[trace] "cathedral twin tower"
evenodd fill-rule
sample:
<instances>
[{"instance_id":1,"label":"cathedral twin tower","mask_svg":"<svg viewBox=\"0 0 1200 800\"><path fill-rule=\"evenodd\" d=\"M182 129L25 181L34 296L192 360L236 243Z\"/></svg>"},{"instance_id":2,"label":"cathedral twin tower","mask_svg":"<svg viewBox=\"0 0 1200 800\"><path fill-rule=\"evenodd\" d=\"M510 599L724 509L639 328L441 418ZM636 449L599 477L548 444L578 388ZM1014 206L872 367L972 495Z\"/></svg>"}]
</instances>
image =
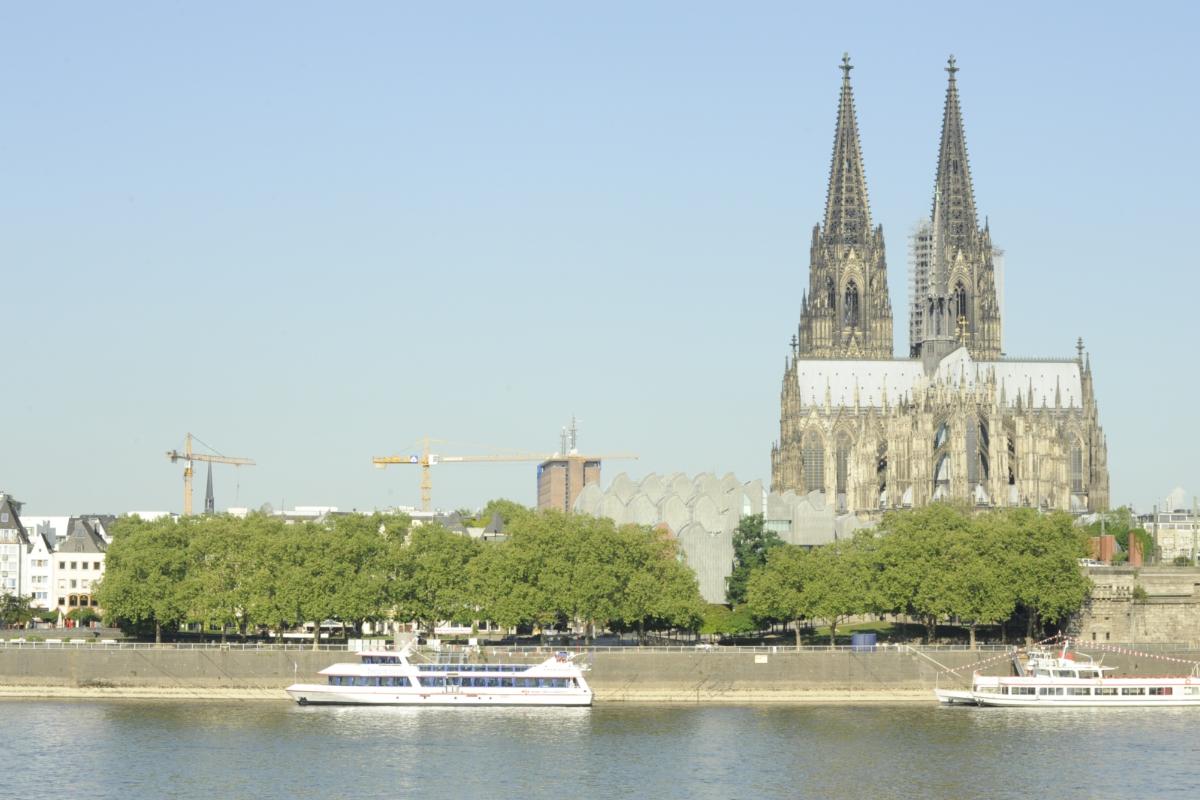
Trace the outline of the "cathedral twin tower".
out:
<instances>
[{"instance_id":1,"label":"cathedral twin tower","mask_svg":"<svg viewBox=\"0 0 1200 800\"><path fill-rule=\"evenodd\" d=\"M1080 512L1108 507L1106 445L1098 420L1090 369L1080 343L1077 359L1008 360L1001 353L1001 321L990 231L978 223L956 80L957 67L951 56L925 263L912 309L911 359L894 359L892 309L889 295L882 228L872 226L850 79L849 57L845 57L824 221L813 229L808 290L803 294L799 327L787 359L781 398L780 440L772 449L772 490L801 492L845 512L870 513L952 499L983 507L1026 505Z\"/></svg>"}]
</instances>

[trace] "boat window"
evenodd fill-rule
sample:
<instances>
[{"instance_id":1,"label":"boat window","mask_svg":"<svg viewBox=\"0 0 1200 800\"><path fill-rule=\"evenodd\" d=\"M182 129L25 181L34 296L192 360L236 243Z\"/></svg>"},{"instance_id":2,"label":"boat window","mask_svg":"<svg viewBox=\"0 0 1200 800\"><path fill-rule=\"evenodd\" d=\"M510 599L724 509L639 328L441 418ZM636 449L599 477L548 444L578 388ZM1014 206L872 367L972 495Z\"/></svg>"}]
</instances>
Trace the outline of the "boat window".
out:
<instances>
[{"instance_id":1,"label":"boat window","mask_svg":"<svg viewBox=\"0 0 1200 800\"><path fill-rule=\"evenodd\" d=\"M1062 687L1039 687L1038 692L1039 695L1062 695L1063 691Z\"/></svg>"},{"instance_id":2,"label":"boat window","mask_svg":"<svg viewBox=\"0 0 1200 800\"><path fill-rule=\"evenodd\" d=\"M1035 687L1023 686L1013 686L1011 692L1013 695L1034 695L1036 691Z\"/></svg>"},{"instance_id":3,"label":"boat window","mask_svg":"<svg viewBox=\"0 0 1200 800\"><path fill-rule=\"evenodd\" d=\"M1100 676L1094 671L1086 670L1082 670L1078 673L1080 678L1090 679L1094 679Z\"/></svg>"},{"instance_id":4,"label":"boat window","mask_svg":"<svg viewBox=\"0 0 1200 800\"><path fill-rule=\"evenodd\" d=\"M1112 696L1117 695L1118 691L1116 687L1096 687L1094 693L1097 696Z\"/></svg>"},{"instance_id":5,"label":"boat window","mask_svg":"<svg viewBox=\"0 0 1200 800\"><path fill-rule=\"evenodd\" d=\"M1120 690L1122 695L1145 695L1145 687L1124 687Z\"/></svg>"},{"instance_id":6,"label":"boat window","mask_svg":"<svg viewBox=\"0 0 1200 800\"><path fill-rule=\"evenodd\" d=\"M1067 691L1067 695L1078 696L1091 696L1091 689L1087 687L1070 687Z\"/></svg>"},{"instance_id":7,"label":"boat window","mask_svg":"<svg viewBox=\"0 0 1200 800\"><path fill-rule=\"evenodd\" d=\"M1184 687L1184 694L1189 695L1200 695L1200 687Z\"/></svg>"},{"instance_id":8,"label":"boat window","mask_svg":"<svg viewBox=\"0 0 1200 800\"><path fill-rule=\"evenodd\" d=\"M1172 687L1149 687L1149 694L1152 695L1159 696L1172 695L1173 691Z\"/></svg>"}]
</instances>

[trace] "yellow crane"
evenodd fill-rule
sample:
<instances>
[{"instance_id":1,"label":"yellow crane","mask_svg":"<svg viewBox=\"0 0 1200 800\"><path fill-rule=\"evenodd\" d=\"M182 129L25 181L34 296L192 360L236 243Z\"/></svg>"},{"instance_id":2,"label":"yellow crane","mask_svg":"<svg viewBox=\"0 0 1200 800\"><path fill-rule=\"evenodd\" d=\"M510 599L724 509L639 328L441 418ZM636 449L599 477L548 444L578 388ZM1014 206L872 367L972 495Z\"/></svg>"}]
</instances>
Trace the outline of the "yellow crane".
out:
<instances>
[{"instance_id":1,"label":"yellow crane","mask_svg":"<svg viewBox=\"0 0 1200 800\"><path fill-rule=\"evenodd\" d=\"M188 517L192 514L193 476L193 461L212 463L231 464L237 466L254 466L255 462L251 458L229 457L220 454L214 455L193 452L192 445L193 436L190 432L186 434L183 453L172 449L165 454L173 464L181 460L185 462L185 467L183 475L184 489L183 514Z\"/></svg>"},{"instance_id":2,"label":"yellow crane","mask_svg":"<svg viewBox=\"0 0 1200 800\"><path fill-rule=\"evenodd\" d=\"M566 454L531 454L451 456L430 453L430 444L433 440L426 436L423 440L423 447L420 455L396 456L373 456L372 463L376 468L383 469L390 465L403 464L419 465L422 469L421 490L421 511L431 511L431 494L432 490L431 467L440 463L545 461L550 459L566 457ZM611 454L591 457L598 459L607 458L611 459L638 458L634 454Z\"/></svg>"}]
</instances>

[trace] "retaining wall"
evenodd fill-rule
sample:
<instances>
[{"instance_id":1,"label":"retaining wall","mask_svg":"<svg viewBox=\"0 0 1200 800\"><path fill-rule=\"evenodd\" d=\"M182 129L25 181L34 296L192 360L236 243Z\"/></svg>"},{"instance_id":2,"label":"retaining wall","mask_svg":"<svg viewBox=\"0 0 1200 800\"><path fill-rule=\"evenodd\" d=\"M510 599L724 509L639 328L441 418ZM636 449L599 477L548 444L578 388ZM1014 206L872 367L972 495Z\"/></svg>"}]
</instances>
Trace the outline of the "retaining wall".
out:
<instances>
[{"instance_id":1,"label":"retaining wall","mask_svg":"<svg viewBox=\"0 0 1200 800\"><path fill-rule=\"evenodd\" d=\"M991 672L1006 673L1008 663L993 652L934 651L924 655L905 649L882 648L874 652L828 651L777 652L723 651L597 651L583 657L592 665L588 677L599 702L644 701L667 702L795 702L807 700L871 700L928 699L934 685L964 685L972 668L962 670L962 681L943 672L937 664L956 669L992 657ZM295 681L313 680L317 671L333 663L354 658L344 651L117 649L66 649L0 647L0 688L8 695L41 688L96 690L244 690L272 695ZM1187 672L1186 666L1138 656L1108 654L1104 662L1128 674L1157 674ZM516 657L502 650L482 653L481 660L536 661L538 656ZM1179 653L1180 657L1200 659L1200 653Z\"/></svg>"}]
</instances>

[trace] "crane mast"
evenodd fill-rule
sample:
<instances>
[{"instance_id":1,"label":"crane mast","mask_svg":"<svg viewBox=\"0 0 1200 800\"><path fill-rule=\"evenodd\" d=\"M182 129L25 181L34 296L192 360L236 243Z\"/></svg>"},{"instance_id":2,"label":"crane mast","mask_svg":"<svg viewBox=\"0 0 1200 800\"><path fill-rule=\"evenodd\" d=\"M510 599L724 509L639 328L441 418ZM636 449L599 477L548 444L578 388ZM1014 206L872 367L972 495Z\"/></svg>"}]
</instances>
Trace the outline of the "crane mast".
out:
<instances>
[{"instance_id":1,"label":"crane mast","mask_svg":"<svg viewBox=\"0 0 1200 800\"><path fill-rule=\"evenodd\" d=\"M441 463L486 462L511 462L534 461L542 462L563 456L566 454L522 453L507 455L479 455L451 456L435 454L430 451L430 443L436 441L425 435L420 455L398 456L374 456L372 462L375 467L381 469L391 465L404 464L417 465L421 467L422 473L420 486L422 511L431 511L432 477L432 466ZM593 456L597 459L636 459L637 455L619 453ZM574 445L574 431L572 431L572 445Z\"/></svg>"},{"instance_id":2,"label":"crane mast","mask_svg":"<svg viewBox=\"0 0 1200 800\"><path fill-rule=\"evenodd\" d=\"M190 432L186 434L183 453L176 450L167 451L166 455L171 462L184 461L185 465L183 475L184 489L183 512L184 516L190 516L192 512L193 480L193 461L212 463L229 464L236 466L255 466L253 459L238 457L228 457L220 454L214 455L194 452L192 446L193 436Z\"/></svg>"}]
</instances>

